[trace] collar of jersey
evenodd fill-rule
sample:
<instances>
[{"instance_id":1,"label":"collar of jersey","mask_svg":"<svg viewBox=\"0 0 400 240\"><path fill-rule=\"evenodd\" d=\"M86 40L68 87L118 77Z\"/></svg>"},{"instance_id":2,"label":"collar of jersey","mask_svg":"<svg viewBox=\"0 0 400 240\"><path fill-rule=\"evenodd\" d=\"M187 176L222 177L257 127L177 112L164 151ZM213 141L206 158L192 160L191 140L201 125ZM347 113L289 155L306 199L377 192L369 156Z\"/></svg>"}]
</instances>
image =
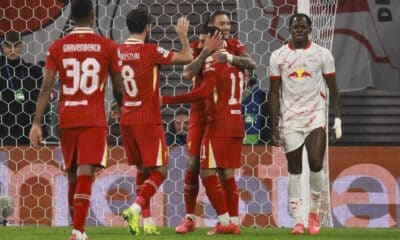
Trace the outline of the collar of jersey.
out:
<instances>
[{"instance_id":1,"label":"collar of jersey","mask_svg":"<svg viewBox=\"0 0 400 240\"><path fill-rule=\"evenodd\" d=\"M309 39L306 45L303 49L304 50L308 49L308 47L309 49L312 43ZM295 48L294 47L291 43L291 41L289 41L288 45L289 49L294 50L298 50Z\"/></svg>"},{"instance_id":2,"label":"collar of jersey","mask_svg":"<svg viewBox=\"0 0 400 240\"><path fill-rule=\"evenodd\" d=\"M125 44L143 44L143 41L139 39L133 38L128 38L125 42Z\"/></svg>"},{"instance_id":3,"label":"collar of jersey","mask_svg":"<svg viewBox=\"0 0 400 240\"><path fill-rule=\"evenodd\" d=\"M80 33L94 33L93 29L89 27L76 27L69 33L73 34Z\"/></svg>"}]
</instances>

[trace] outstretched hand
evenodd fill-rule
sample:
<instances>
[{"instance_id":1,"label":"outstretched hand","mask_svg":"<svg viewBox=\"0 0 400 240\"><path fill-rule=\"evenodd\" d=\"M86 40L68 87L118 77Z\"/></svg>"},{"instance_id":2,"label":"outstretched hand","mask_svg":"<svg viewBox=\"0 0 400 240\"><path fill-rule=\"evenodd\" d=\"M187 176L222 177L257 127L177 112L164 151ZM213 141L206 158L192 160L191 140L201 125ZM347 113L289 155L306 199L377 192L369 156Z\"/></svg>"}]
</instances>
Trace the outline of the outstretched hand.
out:
<instances>
[{"instance_id":1,"label":"outstretched hand","mask_svg":"<svg viewBox=\"0 0 400 240\"><path fill-rule=\"evenodd\" d=\"M189 21L186 16L183 16L179 18L175 27L175 30L178 35L182 35L186 36L189 28Z\"/></svg>"},{"instance_id":2,"label":"outstretched hand","mask_svg":"<svg viewBox=\"0 0 400 240\"><path fill-rule=\"evenodd\" d=\"M221 32L216 30L213 34L207 34L207 35L204 41L203 49L213 52L217 50L221 47L223 43L222 36Z\"/></svg>"}]
</instances>

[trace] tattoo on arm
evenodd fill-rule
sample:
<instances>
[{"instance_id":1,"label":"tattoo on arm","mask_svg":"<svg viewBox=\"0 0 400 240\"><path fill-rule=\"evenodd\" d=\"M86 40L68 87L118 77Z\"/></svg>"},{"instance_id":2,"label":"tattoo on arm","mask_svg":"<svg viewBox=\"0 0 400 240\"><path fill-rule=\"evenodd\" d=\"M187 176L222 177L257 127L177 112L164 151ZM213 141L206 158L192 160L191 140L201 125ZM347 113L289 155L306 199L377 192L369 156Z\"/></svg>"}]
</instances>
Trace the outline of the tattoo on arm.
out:
<instances>
[{"instance_id":1,"label":"tattoo on arm","mask_svg":"<svg viewBox=\"0 0 400 240\"><path fill-rule=\"evenodd\" d=\"M206 59L210 54L210 51L206 50L203 50L197 58L185 67L185 71L188 73L185 76L186 79L190 80L200 72L204 63Z\"/></svg>"},{"instance_id":2,"label":"tattoo on arm","mask_svg":"<svg viewBox=\"0 0 400 240\"><path fill-rule=\"evenodd\" d=\"M233 57L232 65L233 65L241 69L243 69L252 70L256 68L256 64L250 57L234 56Z\"/></svg>"}]
</instances>

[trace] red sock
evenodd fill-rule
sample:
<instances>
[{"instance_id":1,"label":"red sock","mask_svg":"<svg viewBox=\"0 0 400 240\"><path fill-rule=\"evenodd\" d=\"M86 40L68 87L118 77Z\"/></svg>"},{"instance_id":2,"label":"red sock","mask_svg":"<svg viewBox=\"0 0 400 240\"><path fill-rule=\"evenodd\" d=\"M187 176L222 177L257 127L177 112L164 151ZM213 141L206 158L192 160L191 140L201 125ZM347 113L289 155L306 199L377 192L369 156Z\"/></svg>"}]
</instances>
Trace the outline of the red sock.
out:
<instances>
[{"instance_id":1,"label":"red sock","mask_svg":"<svg viewBox=\"0 0 400 240\"><path fill-rule=\"evenodd\" d=\"M234 178L229 178L231 179L223 180L222 183L223 187L225 190L225 196L227 207L230 217L236 217L238 216L239 198L239 194L236 182Z\"/></svg>"},{"instance_id":2,"label":"red sock","mask_svg":"<svg viewBox=\"0 0 400 240\"><path fill-rule=\"evenodd\" d=\"M70 215L71 221L73 221L74 211L74 196L76 188L77 182L76 184L76 180L75 182L69 182L68 185L68 204Z\"/></svg>"},{"instance_id":3,"label":"red sock","mask_svg":"<svg viewBox=\"0 0 400 240\"><path fill-rule=\"evenodd\" d=\"M199 190L199 180L198 175L195 175L190 172L190 170L186 170L184 182L184 200L187 214L193 214L195 213L196 201Z\"/></svg>"},{"instance_id":4,"label":"red sock","mask_svg":"<svg viewBox=\"0 0 400 240\"><path fill-rule=\"evenodd\" d=\"M140 205L142 209L145 209L146 205L150 202L151 197L155 194L158 188L163 182L165 178L165 176L161 173L157 171L153 171L150 175L144 182L142 186L139 194L135 201L138 205Z\"/></svg>"},{"instance_id":5,"label":"red sock","mask_svg":"<svg viewBox=\"0 0 400 240\"><path fill-rule=\"evenodd\" d=\"M74 229L84 232L84 227L89 208L91 192L92 184L92 176L86 175L80 175L82 176L78 176L76 189L74 197L74 212L73 225Z\"/></svg>"},{"instance_id":6,"label":"red sock","mask_svg":"<svg viewBox=\"0 0 400 240\"><path fill-rule=\"evenodd\" d=\"M218 216L226 213L227 211L226 204L223 197L223 193L220 182L217 176L213 175L215 176L210 176L202 178L202 181L204 186L206 190L206 193L212 205L216 211Z\"/></svg>"},{"instance_id":7,"label":"red sock","mask_svg":"<svg viewBox=\"0 0 400 240\"><path fill-rule=\"evenodd\" d=\"M143 174L143 173L139 171L137 172L136 181L136 195L139 196L140 190L144 182L148 176L146 175L148 174ZM142 211L141 213L143 218L147 218L151 216L150 211L149 203L146 203L144 207L143 205Z\"/></svg>"}]
</instances>

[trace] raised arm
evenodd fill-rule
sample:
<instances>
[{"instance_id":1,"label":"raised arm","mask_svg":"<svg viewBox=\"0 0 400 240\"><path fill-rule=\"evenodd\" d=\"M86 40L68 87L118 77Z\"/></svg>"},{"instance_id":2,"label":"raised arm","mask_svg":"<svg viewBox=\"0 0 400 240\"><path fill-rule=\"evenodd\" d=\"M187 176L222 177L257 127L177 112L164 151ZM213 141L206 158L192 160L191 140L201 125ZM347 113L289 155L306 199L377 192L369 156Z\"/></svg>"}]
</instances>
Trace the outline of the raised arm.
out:
<instances>
[{"instance_id":1,"label":"raised arm","mask_svg":"<svg viewBox=\"0 0 400 240\"><path fill-rule=\"evenodd\" d=\"M243 70L254 70L256 67L256 62L253 60L251 58L247 53L243 53L242 55L238 56L228 53L224 53L226 54L221 54L219 55L220 61L226 61L235 66Z\"/></svg>"},{"instance_id":2,"label":"raised arm","mask_svg":"<svg viewBox=\"0 0 400 240\"><path fill-rule=\"evenodd\" d=\"M184 67L183 74L183 78L187 80L192 80L192 78L198 74L199 74L202 69L202 66L208 56L217 49L219 48L222 43L222 36L220 32L216 31L212 36L209 33L206 37L203 45L203 49L198 57L193 61L189 64Z\"/></svg>"},{"instance_id":3,"label":"raised arm","mask_svg":"<svg viewBox=\"0 0 400 240\"><path fill-rule=\"evenodd\" d=\"M182 47L180 52L175 52L171 60L171 64L186 64L192 61L193 59L192 54L191 56L189 41L187 37L187 34L189 26L189 22L185 16L178 18L177 25L175 26L175 30L180 40Z\"/></svg>"}]
</instances>

